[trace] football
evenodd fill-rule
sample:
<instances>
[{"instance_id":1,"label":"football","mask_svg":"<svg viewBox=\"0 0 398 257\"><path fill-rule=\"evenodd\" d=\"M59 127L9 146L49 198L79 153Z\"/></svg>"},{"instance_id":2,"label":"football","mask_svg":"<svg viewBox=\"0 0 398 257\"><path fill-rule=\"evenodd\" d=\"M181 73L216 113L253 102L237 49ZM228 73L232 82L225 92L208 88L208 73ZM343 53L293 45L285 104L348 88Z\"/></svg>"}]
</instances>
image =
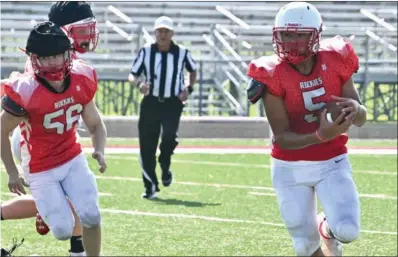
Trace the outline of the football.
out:
<instances>
[{"instance_id":1,"label":"football","mask_svg":"<svg viewBox=\"0 0 398 257\"><path fill-rule=\"evenodd\" d=\"M325 108L327 109L326 116L326 118L329 123L333 123L340 115L343 108L343 107L336 104L337 102L332 101L327 103L326 103L324 107L320 110L318 115L318 119L320 122L320 118L319 116Z\"/></svg>"}]
</instances>

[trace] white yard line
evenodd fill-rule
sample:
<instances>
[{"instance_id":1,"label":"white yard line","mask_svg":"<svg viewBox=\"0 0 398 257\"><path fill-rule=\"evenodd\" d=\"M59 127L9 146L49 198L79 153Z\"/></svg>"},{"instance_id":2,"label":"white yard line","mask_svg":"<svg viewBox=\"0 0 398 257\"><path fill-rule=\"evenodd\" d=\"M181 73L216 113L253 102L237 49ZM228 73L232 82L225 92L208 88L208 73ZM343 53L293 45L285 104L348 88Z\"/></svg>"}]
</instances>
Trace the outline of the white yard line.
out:
<instances>
[{"instance_id":1,"label":"white yard line","mask_svg":"<svg viewBox=\"0 0 398 257\"><path fill-rule=\"evenodd\" d=\"M273 188L268 187L256 186L239 185L223 184L211 183L205 184L207 183L191 182L177 181L173 181L173 183L182 185L199 186L207 186L221 188L221 187L228 188L252 189L257 190L262 190L273 191ZM96 176L97 179L112 180L132 181L135 182L142 182L142 178L127 177L115 176Z\"/></svg>"},{"instance_id":2,"label":"white yard line","mask_svg":"<svg viewBox=\"0 0 398 257\"><path fill-rule=\"evenodd\" d=\"M393 200L397 200L397 196L391 196L383 194L360 194L358 195L363 198L367 198L384 199Z\"/></svg>"},{"instance_id":3,"label":"white yard line","mask_svg":"<svg viewBox=\"0 0 398 257\"><path fill-rule=\"evenodd\" d=\"M373 175L380 175L393 176L397 176L398 173L396 172L385 171L369 170L355 170L354 168L354 173L368 174Z\"/></svg>"},{"instance_id":4,"label":"white yard line","mask_svg":"<svg viewBox=\"0 0 398 257\"><path fill-rule=\"evenodd\" d=\"M206 216L191 214L185 214L165 213L161 213L145 212L129 210L102 209L101 211L107 213L119 214L123 214L139 216L165 217L170 218L176 218L195 219L199 219L209 221L221 222L238 223L260 224L265 225L279 227L285 227L285 225L284 224L268 222L254 221L238 219L234 219L214 217Z\"/></svg>"},{"instance_id":5,"label":"white yard line","mask_svg":"<svg viewBox=\"0 0 398 257\"><path fill-rule=\"evenodd\" d=\"M270 168L270 165L266 164L235 163L233 162L223 162L205 161L189 160L177 159L173 159L172 162L175 163L197 164L200 165L221 166L234 167L257 168ZM362 170L354 170L354 173L360 173L365 174L378 175L397 176L397 172L384 171ZM129 156L111 155L107 155L106 157L107 159L118 160L139 160L138 156Z\"/></svg>"},{"instance_id":6,"label":"white yard line","mask_svg":"<svg viewBox=\"0 0 398 257\"><path fill-rule=\"evenodd\" d=\"M240 189L259 190L269 191L273 192L275 190L271 187L256 186L242 185L223 184L213 183L204 183L196 182L178 181L174 181L173 183L182 185L195 186L204 186L220 188L236 188ZM97 179L112 180L132 181L135 182L142 182L141 178L114 176L96 176ZM361 199L362 198L376 198L381 199L396 200L397 198L398 197L381 194L360 194ZM255 192L249 192L249 194L256 195L270 195L269 193Z\"/></svg>"},{"instance_id":7,"label":"white yard line","mask_svg":"<svg viewBox=\"0 0 398 257\"><path fill-rule=\"evenodd\" d=\"M175 153L191 153L214 154L269 154L272 149L266 148L267 149L249 148L218 148L214 147L210 148L186 148L180 147L175 150ZM349 154L363 154L386 155L397 155L397 149L381 149L376 148L372 149L348 149ZM139 148L135 147L135 148L130 147L126 148L121 147L119 148L109 148L109 147L105 149L105 153L110 154L139 154ZM94 149L91 147L84 147L83 151L87 153L91 153Z\"/></svg>"},{"instance_id":8,"label":"white yard line","mask_svg":"<svg viewBox=\"0 0 398 257\"><path fill-rule=\"evenodd\" d=\"M132 215L137 216L144 216L159 217L170 218L193 219L198 219L207 221L220 222L235 223L256 224L284 228L285 226L284 224L278 223L258 221L239 219L224 218L198 215L190 214L163 213L146 212L129 210L104 209L100 210L105 213L118 214ZM362 233L392 235L397 236L397 232L374 231L372 230L361 230Z\"/></svg>"},{"instance_id":9,"label":"white yard line","mask_svg":"<svg viewBox=\"0 0 398 257\"><path fill-rule=\"evenodd\" d=\"M397 198L396 196L392 196L381 194L360 194L358 195L362 198L370 198L386 200L397 200ZM275 193L271 193L255 192L248 192L249 195L262 196L276 196Z\"/></svg>"},{"instance_id":10,"label":"white yard line","mask_svg":"<svg viewBox=\"0 0 398 257\"><path fill-rule=\"evenodd\" d=\"M270 193L254 192L248 192L248 195L261 196L271 196L275 197L277 195L274 193Z\"/></svg>"},{"instance_id":11,"label":"white yard line","mask_svg":"<svg viewBox=\"0 0 398 257\"><path fill-rule=\"evenodd\" d=\"M204 161L190 160L176 159L172 159L172 162L175 163L198 164L199 165L222 166L238 167L255 168L269 168L270 166L271 165L263 164L246 164L242 163L224 162ZM129 156L111 155L107 155L106 157L107 159L124 160L138 160L140 159L136 156Z\"/></svg>"}]
</instances>

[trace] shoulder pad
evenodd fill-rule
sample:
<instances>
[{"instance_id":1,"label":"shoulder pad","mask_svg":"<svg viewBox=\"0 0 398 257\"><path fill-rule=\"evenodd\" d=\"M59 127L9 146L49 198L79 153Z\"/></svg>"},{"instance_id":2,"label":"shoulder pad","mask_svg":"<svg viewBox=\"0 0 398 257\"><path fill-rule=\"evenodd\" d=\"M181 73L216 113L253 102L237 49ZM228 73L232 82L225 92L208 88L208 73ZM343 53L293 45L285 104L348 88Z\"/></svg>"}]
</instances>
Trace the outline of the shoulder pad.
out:
<instances>
[{"instance_id":1,"label":"shoulder pad","mask_svg":"<svg viewBox=\"0 0 398 257\"><path fill-rule=\"evenodd\" d=\"M83 61L80 59L74 59L72 63L72 71L71 71L73 74L82 75L88 78L94 83L96 84L97 82L97 77L94 68L84 61Z\"/></svg>"},{"instance_id":2,"label":"shoulder pad","mask_svg":"<svg viewBox=\"0 0 398 257\"><path fill-rule=\"evenodd\" d=\"M84 61L85 60L79 59L74 59L72 65L73 65L71 73L72 77L74 75L82 76L83 78L82 83L83 81L84 85L80 85L84 87L84 95L85 95L84 99L88 104L93 98L97 90L98 83L97 74L94 68Z\"/></svg>"},{"instance_id":3,"label":"shoulder pad","mask_svg":"<svg viewBox=\"0 0 398 257\"><path fill-rule=\"evenodd\" d=\"M281 85L277 74L279 65L283 63L277 55L273 55L271 56L266 56L253 60L250 64L248 70L247 75L256 81L266 85L268 91L272 94L278 96L284 96L284 91Z\"/></svg>"},{"instance_id":4,"label":"shoulder pad","mask_svg":"<svg viewBox=\"0 0 398 257\"><path fill-rule=\"evenodd\" d=\"M17 104L22 107L26 109L29 102L34 92L39 85L39 84L34 78L33 74L21 74L21 75L13 78L7 79L3 85L4 93L6 95L11 99Z\"/></svg>"},{"instance_id":5,"label":"shoulder pad","mask_svg":"<svg viewBox=\"0 0 398 257\"><path fill-rule=\"evenodd\" d=\"M256 80L263 82L262 79L263 77L272 78L277 66L281 63L281 60L275 55L271 55L273 56L264 56L254 60L252 60L249 66L247 74L250 77Z\"/></svg>"},{"instance_id":6,"label":"shoulder pad","mask_svg":"<svg viewBox=\"0 0 398 257\"><path fill-rule=\"evenodd\" d=\"M353 48L350 42L346 40L342 37L338 35L334 37L329 39L322 40L320 44L320 49L319 51L331 52L335 52L342 56L344 58L349 56L353 50Z\"/></svg>"},{"instance_id":7,"label":"shoulder pad","mask_svg":"<svg viewBox=\"0 0 398 257\"><path fill-rule=\"evenodd\" d=\"M351 43L340 36L335 37L330 39L322 40L320 50L322 52L331 52L335 54L337 58L334 58L339 68L338 73L341 79L341 84L343 85L351 78L353 74L357 72L359 68L359 59Z\"/></svg>"}]
</instances>

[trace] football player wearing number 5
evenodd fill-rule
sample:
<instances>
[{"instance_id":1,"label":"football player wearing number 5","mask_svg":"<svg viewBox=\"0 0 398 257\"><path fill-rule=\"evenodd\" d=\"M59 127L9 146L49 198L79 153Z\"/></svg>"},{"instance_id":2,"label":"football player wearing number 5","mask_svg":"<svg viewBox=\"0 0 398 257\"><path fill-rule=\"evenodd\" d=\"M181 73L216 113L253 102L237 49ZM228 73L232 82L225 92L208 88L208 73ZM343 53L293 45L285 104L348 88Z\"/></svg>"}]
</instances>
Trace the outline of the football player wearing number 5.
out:
<instances>
[{"instance_id":1,"label":"football player wearing number 5","mask_svg":"<svg viewBox=\"0 0 398 257\"><path fill-rule=\"evenodd\" d=\"M9 181L8 185L11 192L18 193L24 193L23 185L24 181L18 172L12 156L9 137L9 133L22 122L27 129L22 135L26 143L22 146L21 152L23 169L38 211L49 226L55 237L60 240L68 240L72 235L74 223L71 208L68 203L66 196L70 199L83 225L83 239L87 256L99 256L101 245L101 229L100 225L101 217L99 209L97 184L93 173L90 169L80 144L76 141L76 128L80 115L92 136L93 145L95 149L92 155L98 162L100 166L100 172L104 172L107 168L104 157L104 150L106 138L106 129L93 99L97 89L97 78L95 70L84 62L72 59L72 43L60 27L51 22L45 22L37 24L30 33L27 42L26 50L30 59L34 73L27 73L9 80L5 86L5 95L2 100L1 127L1 157L9 176Z\"/></svg>"},{"instance_id":2,"label":"football player wearing number 5","mask_svg":"<svg viewBox=\"0 0 398 257\"><path fill-rule=\"evenodd\" d=\"M277 13L273 30L273 41L276 55L262 57L251 62L247 75L252 78L247 88L249 100L254 103L262 97L267 117L274 135L271 157L271 176L282 218L292 238L295 252L300 256L342 256L342 243L349 243L357 239L360 233L360 206L358 192L352 176L352 170L347 155L346 143L348 138L346 133L351 125L362 126L366 120L366 111L353 84L352 76L358 69L358 58L349 42L338 36L320 41L322 29L322 17L313 5L303 2L293 2L282 7ZM325 110L321 113L319 122L317 114L327 101L337 101L344 107L339 118L330 124L325 117ZM317 216L316 195L321 202L324 212Z\"/></svg>"}]
</instances>

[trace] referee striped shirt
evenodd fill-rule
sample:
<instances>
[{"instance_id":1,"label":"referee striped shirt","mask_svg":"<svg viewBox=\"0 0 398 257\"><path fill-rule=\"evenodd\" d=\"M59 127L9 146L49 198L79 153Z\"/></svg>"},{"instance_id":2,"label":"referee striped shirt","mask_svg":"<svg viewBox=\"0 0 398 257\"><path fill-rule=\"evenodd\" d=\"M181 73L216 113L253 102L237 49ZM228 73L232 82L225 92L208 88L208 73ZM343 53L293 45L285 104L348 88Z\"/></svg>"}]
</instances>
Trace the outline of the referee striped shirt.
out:
<instances>
[{"instance_id":1,"label":"referee striped shirt","mask_svg":"<svg viewBox=\"0 0 398 257\"><path fill-rule=\"evenodd\" d=\"M184 88L184 76L183 71L184 67L190 72L194 72L196 69L196 64L192 57L190 51L181 45L177 45L172 41L169 51L165 52L160 52L156 43L147 45L141 48L137 56L133 62L132 67L131 74L137 77L143 74L145 77L147 82L151 82L150 93L151 95L162 99L177 96Z\"/></svg>"}]
</instances>

